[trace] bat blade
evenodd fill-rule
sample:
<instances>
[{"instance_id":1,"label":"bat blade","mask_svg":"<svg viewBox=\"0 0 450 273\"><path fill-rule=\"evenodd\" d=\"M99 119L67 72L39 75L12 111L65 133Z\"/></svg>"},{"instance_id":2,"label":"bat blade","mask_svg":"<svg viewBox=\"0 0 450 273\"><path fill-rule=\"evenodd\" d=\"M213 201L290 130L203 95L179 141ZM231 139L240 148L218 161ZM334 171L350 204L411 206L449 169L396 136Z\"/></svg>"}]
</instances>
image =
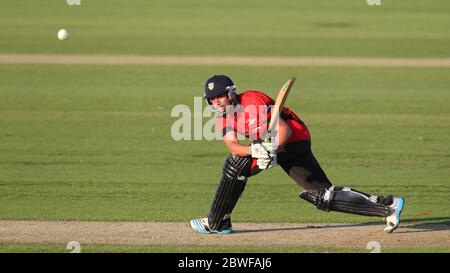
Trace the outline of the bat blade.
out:
<instances>
[{"instance_id":1,"label":"bat blade","mask_svg":"<svg viewBox=\"0 0 450 273\"><path fill-rule=\"evenodd\" d=\"M269 123L268 130L267 139L271 138L272 131L273 131L278 123L279 115L283 108L287 98L294 83L296 79L295 77L292 77L288 79L288 80L283 86L280 90L276 100L272 111L271 118Z\"/></svg>"}]
</instances>

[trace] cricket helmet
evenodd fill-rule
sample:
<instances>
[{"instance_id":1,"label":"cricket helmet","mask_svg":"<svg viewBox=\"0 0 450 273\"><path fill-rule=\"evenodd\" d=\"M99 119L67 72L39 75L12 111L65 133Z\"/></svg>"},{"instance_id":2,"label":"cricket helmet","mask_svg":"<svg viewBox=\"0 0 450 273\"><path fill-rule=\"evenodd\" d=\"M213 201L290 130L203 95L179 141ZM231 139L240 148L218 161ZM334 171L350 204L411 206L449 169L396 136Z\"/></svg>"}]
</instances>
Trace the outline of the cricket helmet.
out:
<instances>
[{"instance_id":1,"label":"cricket helmet","mask_svg":"<svg viewBox=\"0 0 450 273\"><path fill-rule=\"evenodd\" d=\"M205 86L205 88L204 97L209 105L211 105L211 99L218 96L225 94L228 94L230 101L234 102L236 95L236 88L233 82L228 76L222 75L215 75L207 80Z\"/></svg>"}]
</instances>

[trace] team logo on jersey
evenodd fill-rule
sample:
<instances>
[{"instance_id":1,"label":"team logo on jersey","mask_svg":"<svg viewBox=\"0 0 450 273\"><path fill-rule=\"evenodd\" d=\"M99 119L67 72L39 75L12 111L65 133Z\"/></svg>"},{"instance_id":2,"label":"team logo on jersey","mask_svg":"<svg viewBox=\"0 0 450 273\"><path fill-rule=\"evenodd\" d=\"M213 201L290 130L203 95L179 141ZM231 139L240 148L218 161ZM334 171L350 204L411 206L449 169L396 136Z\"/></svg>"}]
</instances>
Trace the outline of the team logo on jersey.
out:
<instances>
[{"instance_id":1,"label":"team logo on jersey","mask_svg":"<svg viewBox=\"0 0 450 273\"><path fill-rule=\"evenodd\" d=\"M213 90L214 86L214 82L210 82L212 83L208 83L208 88L211 92Z\"/></svg>"}]
</instances>

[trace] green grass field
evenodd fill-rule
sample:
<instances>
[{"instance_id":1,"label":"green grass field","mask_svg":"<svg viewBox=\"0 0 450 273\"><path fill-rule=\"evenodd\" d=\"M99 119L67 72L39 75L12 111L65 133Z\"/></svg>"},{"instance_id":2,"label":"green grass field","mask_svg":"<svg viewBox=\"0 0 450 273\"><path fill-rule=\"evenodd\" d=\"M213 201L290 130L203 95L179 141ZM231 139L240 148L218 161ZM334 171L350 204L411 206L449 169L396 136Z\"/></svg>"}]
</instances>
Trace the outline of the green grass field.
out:
<instances>
[{"instance_id":1,"label":"green grass field","mask_svg":"<svg viewBox=\"0 0 450 273\"><path fill-rule=\"evenodd\" d=\"M448 57L450 45L450 21L448 17L450 3L445 0L424 1L418 0L382 1L382 6L369 6L366 0L354 0L331 2L326 0L308 1L291 1L287 0L271 1L245 0L220 1L184 0L167 1L161 0L135 0L131 2L124 0L110 0L83 1L81 6L73 7L66 5L65 0L29 1L1 0L3 7L0 11L0 52L123 53L131 54L238 55L360 56L417 57ZM60 27L67 27L72 33L71 43L56 43L56 33Z\"/></svg>"},{"instance_id":2,"label":"green grass field","mask_svg":"<svg viewBox=\"0 0 450 273\"><path fill-rule=\"evenodd\" d=\"M202 96L204 81L213 74L224 73L232 77L240 90L257 89L275 97L283 82L292 74L299 78L287 103L309 126L313 139L313 150L330 179L337 185L349 186L375 194L394 194L406 197L407 205L403 215L406 222L450 222L450 68L297 67L102 65L50 65L0 64L0 220L186 221L207 214L227 153L221 141L174 141L169 132L175 119L170 116L172 107L183 103L193 108L194 96ZM0 53L68 53L195 55L334 56L450 58L449 1L384 1L381 7L370 7L363 1L330 2L326 1L303 2L282 1L262 3L258 1L133 1L83 1L81 7L69 7L62 1L20 1L5 0L0 11ZM251 179L233 215L233 220L240 222L349 223L372 222L373 218L321 212L296 196L301 190L278 166ZM270 247L205 248L190 246L169 247L91 246L92 251L149 251L153 252L214 251L295 252L328 251L346 252L346 249ZM0 251L13 252L31 251L66 252L65 247L50 245L0 245ZM71 29L72 37L63 43L56 40L56 31L63 26ZM443 251L431 249L399 249L393 251ZM432 215L416 217L430 210Z\"/></svg>"}]
</instances>

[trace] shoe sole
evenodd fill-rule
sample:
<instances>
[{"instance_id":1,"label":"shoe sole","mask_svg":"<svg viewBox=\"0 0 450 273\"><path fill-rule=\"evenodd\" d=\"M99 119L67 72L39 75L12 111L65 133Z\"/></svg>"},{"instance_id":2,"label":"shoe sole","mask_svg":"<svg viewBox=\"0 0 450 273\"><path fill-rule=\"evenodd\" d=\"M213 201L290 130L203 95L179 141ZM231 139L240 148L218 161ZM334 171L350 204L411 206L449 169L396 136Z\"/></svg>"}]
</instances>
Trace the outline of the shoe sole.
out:
<instances>
[{"instance_id":1,"label":"shoe sole","mask_svg":"<svg viewBox=\"0 0 450 273\"><path fill-rule=\"evenodd\" d=\"M190 221L190 225L193 230L201 234L219 234L223 235L230 234L232 233L232 229L226 229L218 231L219 230L206 230L206 229L200 220L196 219Z\"/></svg>"},{"instance_id":2,"label":"shoe sole","mask_svg":"<svg viewBox=\"0 0 450 273\"><path fill-rule=\"evenodd\" d=\"M405 202L403 198L400 198L399 204L397 209L396 211L398 220L399 218L399 223L397 224L398 225L389 230L386 230L387 233L391 233L398 228L398 227L400 223L400 217L403 210L404 204Z\"/></svg>"}]
</instances>

